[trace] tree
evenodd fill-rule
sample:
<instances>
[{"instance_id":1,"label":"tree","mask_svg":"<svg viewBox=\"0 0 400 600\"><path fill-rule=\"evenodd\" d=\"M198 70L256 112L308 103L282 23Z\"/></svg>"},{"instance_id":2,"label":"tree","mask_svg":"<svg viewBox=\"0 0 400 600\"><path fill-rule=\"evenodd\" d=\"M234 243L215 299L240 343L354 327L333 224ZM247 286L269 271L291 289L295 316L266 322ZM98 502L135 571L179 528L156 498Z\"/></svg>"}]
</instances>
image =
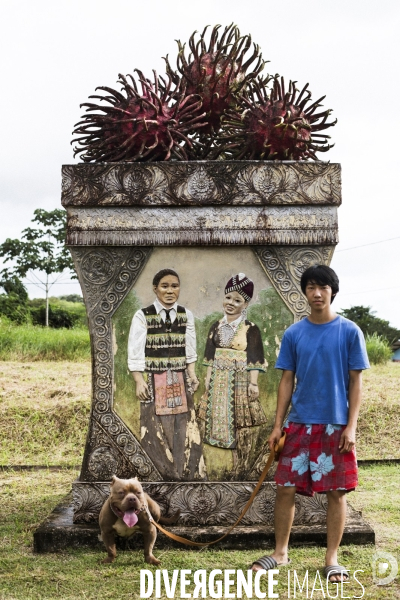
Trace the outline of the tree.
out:
<instances>
[{"instance_id":1,"label":"tree","mask_svg":"<svg viewBox=\"0 0 400 600\"><path fill-rule=\"evenodd\" d=\"M75 303L84 304L84 301L82 296L78 294L71 294L67 295L58 296L59 300L63 300L68 302Z\"/></svg>"},{"instance_id":2,"label":"tree","mask_svg":"<svg viewBox=\"0 0 400 600\"><path fill-rule=\"evenodd\" d=\"M26 288L16 276L6 279L0 281L0 286L5 290L6 294L0 294L0 314L5 316L14 321L20 324L25 323L29 320L28 294Z\"/></svg>"},{"instance_id":3,"label":"tree","mask_svg":"<svg viewBox=\"0 0 400 600\"><path fill-rule=\"evenodd\" d=\"M72 260L69 252L65 245L66 225L66 212L62 209L56 209L52 211L47 211L43 209L35 209L32 222L39 224L38 228L28 227L21 232L21 239L7 239L0 247L0 257L4 257L4 264L12 260L13 266L8 268L4 268L1 273L3 281L2 286L6 289L4 282L25 277L29 274L35 284L45 290L46 296L46 327L49 323L49 291L51 287L60 277L50 282L50 276L56 273L62 273L67 270L71 272L72 278L76 278ZM40 277L34 271L40 271L44 276Z\"/></svg>"},{"instance_id":4,"label":"tree","mask_svg":"<svg viewBox=\"0 0 400 600\"><path fill-rule=\"evenodd\" d=\"M391 326L389 322L375 316L375 311L372 311L370 305L369 307L359 306L354 306L350 308L342 310L340 314L345 317L355 322L363 332L365 336L376 334L377 336L381 336L386 339L391 346L396 341L400 339L400 330L397 329Z\"/></svg>"}]
</instances>

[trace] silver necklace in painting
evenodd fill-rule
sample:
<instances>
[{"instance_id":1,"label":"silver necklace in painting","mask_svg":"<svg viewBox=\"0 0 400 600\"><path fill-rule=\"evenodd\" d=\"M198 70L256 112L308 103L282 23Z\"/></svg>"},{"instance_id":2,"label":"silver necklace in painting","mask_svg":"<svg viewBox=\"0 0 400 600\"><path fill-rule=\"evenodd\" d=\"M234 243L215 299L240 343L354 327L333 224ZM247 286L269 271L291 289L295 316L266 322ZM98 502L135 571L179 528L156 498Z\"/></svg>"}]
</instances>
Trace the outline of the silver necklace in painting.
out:
<instances>
[{"instance_id":1,"label":"silver necklace in painting","mask_svg":"<svg viewBox=\"0 0 400 600\"><path fill-rule=\"evenodd\" d=\"M244 317L242 315L240 319L235 325L230 324L226 321L225 323L221 323L218 329L218 333L220 345L225 348L230 347L237 330L241 323Z\"/></svg>"}]
</instances>

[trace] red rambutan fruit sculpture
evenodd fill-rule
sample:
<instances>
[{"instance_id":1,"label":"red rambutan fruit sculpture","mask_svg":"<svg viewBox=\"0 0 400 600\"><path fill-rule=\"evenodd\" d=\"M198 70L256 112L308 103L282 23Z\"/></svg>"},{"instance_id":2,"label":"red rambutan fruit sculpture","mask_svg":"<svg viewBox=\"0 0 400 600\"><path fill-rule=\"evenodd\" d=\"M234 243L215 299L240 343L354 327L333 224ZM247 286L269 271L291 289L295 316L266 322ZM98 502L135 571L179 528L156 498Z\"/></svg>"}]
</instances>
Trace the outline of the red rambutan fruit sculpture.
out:
<instances>
[{"instance_id":1,"label":"red rambutan fruit sculpture","mask_svg":"<svg viewBox=\"0 0 400 600\"><path fill-rule=\"evenodd\" d=\"M186 86L179 81L178 85L174 85L170 76L165 80L154 72L154 82L146 79L141 71L135 69L141 89L132 75L124 76L120 74L118 82L122 87L122 93L107 87L95 88L107 92L106 96L97 95L89 96L104 102L105 106L86 102L80 106L86 106L86 113L76 125L73 134L77 136L71 143L78 143L74 150L74 156L80 153L83 162L99 162L168 160L173 157L183 161L188 159L185 147L190 149L192 142L188 136L206 125L205 116L200 96L186 92Z\"/></svg>"},{"instance_id":2,"label":"red rambutan fruit sculpture","mask_svg":"<svg viewBox=\"0 0 400 600\"><path fill-rule=\"evenodd\" d=\"M276 76L251 82L249 88L238 99L238 105L233 109L227 110L222 120L222 128L215 147L214 157L224 151L226 158L234 159L303 160L311 158L317 160L316 152L326 152L333 146L328 143L329 135L317 133L336 124L337 120L327 123L331 110L316 112L325 96L307 106L311 99L311 93L308 89L308 83L297 96L296 82L290 81L287 93L283 77ZM271 78L273 82L272 89L266 87Z\"/></svg>"},{"instance_id":3,"label":"red rambutan fruit sculpture","mask_svg":"<svg viewBox=\"0 0 400 600\"><path fill-rule=\"evenodd\" d=\"M205 36L209 26L205 27L197 42L195 38L196 30L189 39L189 47L191 52L186 59L185 54L185 44L177 41L179 50L177 61L177 68L180 74L172 70L168 60L168 55L165 59L168 73L177 86L181 76L187 84L187 93L200 95L208 124L206 128L202 129L202 133L206 135L219 130L222 116L227 109L232 106L237 95L241 90L245 86L261 72L265 64L259 51L259 46L253 44L253 52L245 61L245 56L252 45L251 35L241 36L238 28L232 24L225 28L220 38L219 31L221 26L217 25L212 29L209 42L207 47ZM251 72L246 72L255 60L257 63L251 67Z\"/></svg>"}]
</instances>

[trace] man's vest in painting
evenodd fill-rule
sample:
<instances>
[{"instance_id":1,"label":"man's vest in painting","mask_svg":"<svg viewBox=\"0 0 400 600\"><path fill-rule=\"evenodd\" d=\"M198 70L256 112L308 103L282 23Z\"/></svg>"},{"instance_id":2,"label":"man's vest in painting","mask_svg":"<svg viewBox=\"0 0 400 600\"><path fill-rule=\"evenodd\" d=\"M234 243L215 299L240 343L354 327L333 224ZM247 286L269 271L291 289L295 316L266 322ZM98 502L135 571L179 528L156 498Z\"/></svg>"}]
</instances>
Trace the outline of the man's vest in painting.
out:
<instances>
[{"instance_id":1,"label":"man's vest in painting","mask_svg":"<svg viewBox=\"0 0 400 600\"><path fill-rule=\"evenodd\" d=\"M147 333L145 351L145 370L149 372L158 373L164 372L168 370L175 371L184 371L186 368L186 356L185 341L187 321L187 315L184 307L178 305L176 311L176 317L173 323L168 328L153 304L142 310L146 318L147 328Z\"/></svg>"}]
</instances>

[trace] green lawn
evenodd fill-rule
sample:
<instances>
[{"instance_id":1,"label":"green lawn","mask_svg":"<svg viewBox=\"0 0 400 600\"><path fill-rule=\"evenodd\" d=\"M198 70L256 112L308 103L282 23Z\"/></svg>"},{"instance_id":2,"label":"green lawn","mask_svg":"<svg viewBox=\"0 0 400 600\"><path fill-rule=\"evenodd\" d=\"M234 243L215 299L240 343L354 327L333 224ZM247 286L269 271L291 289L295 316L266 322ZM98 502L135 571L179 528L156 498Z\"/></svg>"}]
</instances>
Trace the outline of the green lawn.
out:
<instances>
[{"instance_id":1,"label":"green lawn","mask_svg":"<svg viewBox=\"0 0 400 600\"><path fill-rule=\"evenodd\" d=\"M61 472L3 472L0 476L0 599L43 600L57 599L70 600L87 599L98 600L107 598L121 600L140 597L139 577L141 569L156 569L144 563L142 551L120 551L114 565L102 565L98 562L104 555L103 551L73 549L57 554L34 555L32 549L32 535L35 528L68 491L78 472L67 470ZM377 536L377 546L342 546L339 559L352 571L362 569L357 577L365 589L364 598L389 600L400 597L400 585L398 577L390 586L376 586L372 580L371 560L376 549L389 552L399 559L400 515L398 509L397 494L400 487L400 465L361 467L359 488L350 496L353 506L363 511L363 516L374 526ZM211 550L156 550L155 555L163 561L161 567L171 574L174 569L188 569L192 571L206 569L208 574L213 569L245 569L247 565L271 548L267 547L249 551ZM322 572L324 548L314 547L291 548L291 574L295 569L301 583L309 570L310 595L317 570ZM287 568L281 568L278 578L279 584L277 589L280 598L288 598ZM362 587L354 580L344 586L344 596L353 597L362 595ZM322 598L322 592L315 591L312 598ZM308 597L297 590L297 598ZM335 596L335 586L329 592ZM261 588L266 589L265 579Z\"/></svg>"},{"instance_id":2,"label":"green lawn","mask_svg":"<svg viewBox=\"0 0 400 600\"><path fill-rule=\"evenodd\" d=\"M78 474L76 470L66 468L63 472L39 471L0 471L0 600L20 600L60 599L67 600L112 598L120 600L140 597L139 578L141 569L151 568L144 563L142 551L119 552L114 565L99 565L104 552L97 550L72 549L58 554L34 555L32 549L33 531L70 490L72 482ZM90 407L90 362L2 362L0 368L0 464L79 465L82 456ZM366 590L362 598L385 599L400 598L399 577L387 587L373 584L371 560L376 550L390 552L400 561L400 512L398 508L398 491L400 487L400 464L360 467L360 486L349 497L352 504L376 530L377 546L342 546L339 560L352 571L362 569L358 578ZM390 363L374 367L365 375L364 404L360 420L358 454L360 458L375 458L383 454L400 457L400 433L398 424L400 397L400 365ZM205 570L245 569L248 564L272 549L267 547L249 551L207 550L156 550L154 554L162 560L162 567L171 573L175 569ZM322 569L324 548L313 547L291 548L291 580L295 569L301 583L308 569L310 598L316 572ZM281 567L277 591L280 598L288 598L288 570ZM361 597L363 588L353 579L344 589L343 597ZM314 591L312 598L323 598L322 591ZM296 598L307 598L306 594L297 591ZM332 598L336 592L333 586L330 591ZM294 597L292 584L290 597Z\"/></svg>"}]
</instances>

